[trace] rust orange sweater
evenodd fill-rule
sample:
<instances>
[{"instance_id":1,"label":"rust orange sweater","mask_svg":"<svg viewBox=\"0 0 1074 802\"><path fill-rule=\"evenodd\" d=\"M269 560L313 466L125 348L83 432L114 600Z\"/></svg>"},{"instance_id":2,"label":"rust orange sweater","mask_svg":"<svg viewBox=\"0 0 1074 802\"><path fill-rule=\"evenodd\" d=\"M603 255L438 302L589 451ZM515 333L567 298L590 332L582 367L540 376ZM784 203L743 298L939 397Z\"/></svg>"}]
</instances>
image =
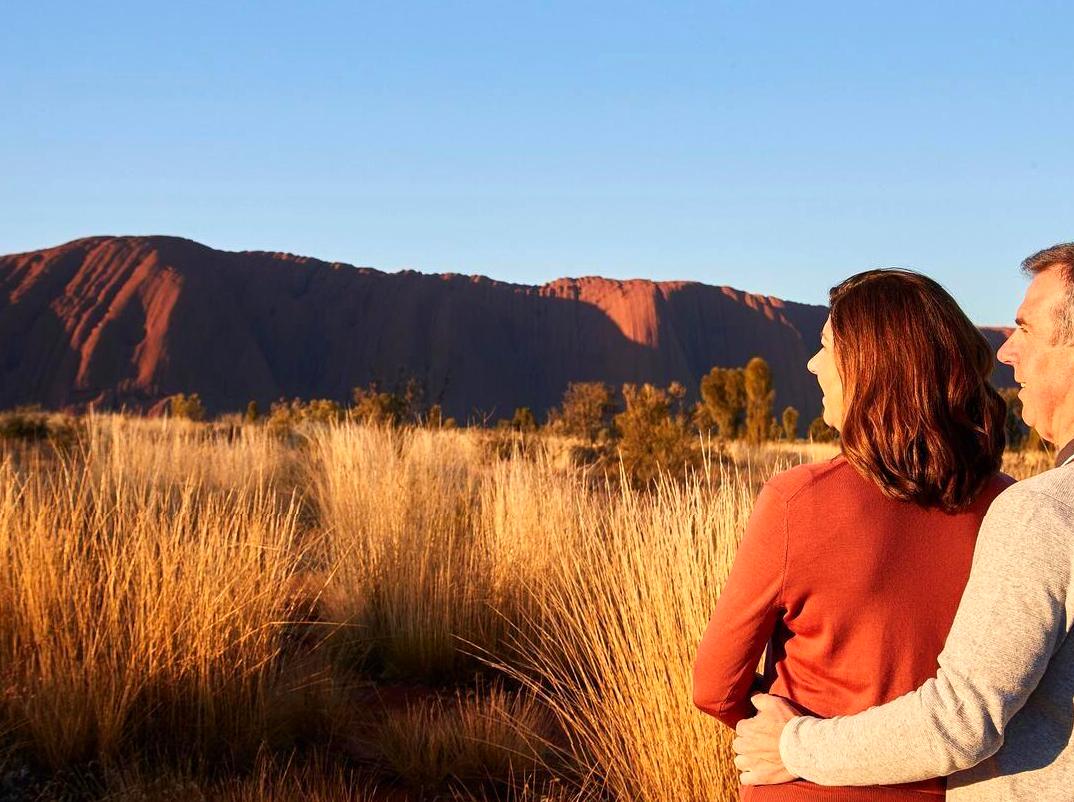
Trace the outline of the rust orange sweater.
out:
<instances>
[{"instance_id":1,"label":"rust orange sweater","mask_svg":"<svg viewBox=\"0 0 1074 802\"><path fill-rule=\"evenodd\" d=\"M759 659L768 644L762 687L817 716L849 715L891 700L913 690L936 673L937 661L968 577L978 528L991 500L1014 481L1005 475L996 475L968 510L955 514L886 498L874 482L860 476L842 456L823 463L799 466L773 477L760 492L731 572L698 649L694 672L694 704L730 727L753 713L749 700ZM943 779L883 788L823 788L804 781L743 789L742 800L926 800L944 796Z\"/></svg>"}]
</instances>

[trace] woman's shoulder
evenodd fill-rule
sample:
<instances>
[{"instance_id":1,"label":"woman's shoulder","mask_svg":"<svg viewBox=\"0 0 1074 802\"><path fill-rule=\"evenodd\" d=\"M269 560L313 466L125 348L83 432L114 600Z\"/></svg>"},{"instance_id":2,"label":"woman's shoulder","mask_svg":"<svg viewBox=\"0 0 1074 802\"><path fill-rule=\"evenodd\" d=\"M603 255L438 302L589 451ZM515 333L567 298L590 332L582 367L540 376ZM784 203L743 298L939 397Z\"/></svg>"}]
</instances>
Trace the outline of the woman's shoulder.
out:
<instances>
[{"instance_id":1,"label":"woman's shoulder","mask_svg":"<svg viewBox=\"0 0 1074 802\"><path fill-rule=\"evenodd\" d=\"M829 460L813 463L805 463L773 475L764 485L764 489L776 492L788 502L803 493L821 490L830 483L842 483L856 476L855 472L842 454Z\"/></svg>"},{"instance_id":2,"label":"woman's shoulder","mask_svg":"<svg viewBox=\"0 0 1074 802\"><path fill-rule=\"evenodd\" d=\"M999 471L992 476L986 486L989 491L997 495L1018 482L1013 477L1001 471Z\"/></svg>"}]
</instances>

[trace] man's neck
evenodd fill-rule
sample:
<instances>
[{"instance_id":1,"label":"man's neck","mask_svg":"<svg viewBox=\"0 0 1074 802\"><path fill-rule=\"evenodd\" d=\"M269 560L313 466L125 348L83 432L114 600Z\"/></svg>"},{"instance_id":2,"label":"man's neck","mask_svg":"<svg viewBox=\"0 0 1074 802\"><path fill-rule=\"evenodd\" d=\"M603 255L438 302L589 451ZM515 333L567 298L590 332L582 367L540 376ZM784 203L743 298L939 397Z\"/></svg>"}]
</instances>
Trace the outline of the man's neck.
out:
<instances>
[{"instance_id":1,"label":"man's neck","mask_svg":"<svg viewBox=\"0 0 1074 802\"><path fill-rule=\"evenodd\" d=\"M1056 443L1057 451L1055 463L1056 467L1067 463L1074 459L1074 432L1070 432L1064 437L1057 438Z\"/></svg>"}]
</instances>

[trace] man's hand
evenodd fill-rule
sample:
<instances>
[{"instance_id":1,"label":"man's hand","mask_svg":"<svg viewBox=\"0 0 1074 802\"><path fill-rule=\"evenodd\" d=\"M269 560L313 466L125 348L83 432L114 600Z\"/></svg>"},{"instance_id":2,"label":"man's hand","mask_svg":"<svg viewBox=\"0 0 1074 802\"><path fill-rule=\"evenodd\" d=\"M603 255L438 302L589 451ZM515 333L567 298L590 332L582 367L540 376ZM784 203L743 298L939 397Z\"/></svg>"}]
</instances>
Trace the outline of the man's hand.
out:
<instances>
[{"instance_id":1,"label":"man's hand","mask_svg":"<svg viewBox=\"0 0 1074 802\"><path fill-rule=\"evenodd\" d=\"M734 762L740 773L740 782L745 785L764 785L788 782L796 778L785 769L780 756L779 744L782 731L790 720L801 714L795 707L781 697L758 693L750 699L758 712L754 718L740 720L736 728L737 737L733 740L733 748L736 753Z\"/></svg>"}]
</instances>

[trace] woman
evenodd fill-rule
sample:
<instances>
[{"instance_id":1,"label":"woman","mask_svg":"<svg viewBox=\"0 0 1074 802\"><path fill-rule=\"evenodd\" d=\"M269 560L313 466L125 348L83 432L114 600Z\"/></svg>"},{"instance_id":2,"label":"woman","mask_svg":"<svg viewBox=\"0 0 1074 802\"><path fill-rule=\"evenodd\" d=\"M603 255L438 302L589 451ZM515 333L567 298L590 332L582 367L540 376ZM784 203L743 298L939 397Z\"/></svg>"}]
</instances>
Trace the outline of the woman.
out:
<instances>
[{"instance_id":1,"label":"woman","mask_svg":"<svg viewBox=\"0 0 1074 802\"><path fill-rule=\"evenodd\" d=\"M761 687L786 698L810 714L826 717L855 713L908 693L932 676L969 573L977 531L990 502L1013 480L998 472L1004 447L1005 404L988 382L994 359L989 345L941 285L916 273L899 270L873 270L851 277L830 291L830 315L823 329L820 351L807 364L823 389L823 420L841 432L842 454L827 462L799 466L773 477L760 492L733 567L699 648L694 671L694 704L730 727L753 713L749 701L760 656L768 646ZM804 781L771 786L743 787L742 800L935 800L945 795L943 779L905 785L863 788L823 788Z\"/></svg>"}]
</instances>

